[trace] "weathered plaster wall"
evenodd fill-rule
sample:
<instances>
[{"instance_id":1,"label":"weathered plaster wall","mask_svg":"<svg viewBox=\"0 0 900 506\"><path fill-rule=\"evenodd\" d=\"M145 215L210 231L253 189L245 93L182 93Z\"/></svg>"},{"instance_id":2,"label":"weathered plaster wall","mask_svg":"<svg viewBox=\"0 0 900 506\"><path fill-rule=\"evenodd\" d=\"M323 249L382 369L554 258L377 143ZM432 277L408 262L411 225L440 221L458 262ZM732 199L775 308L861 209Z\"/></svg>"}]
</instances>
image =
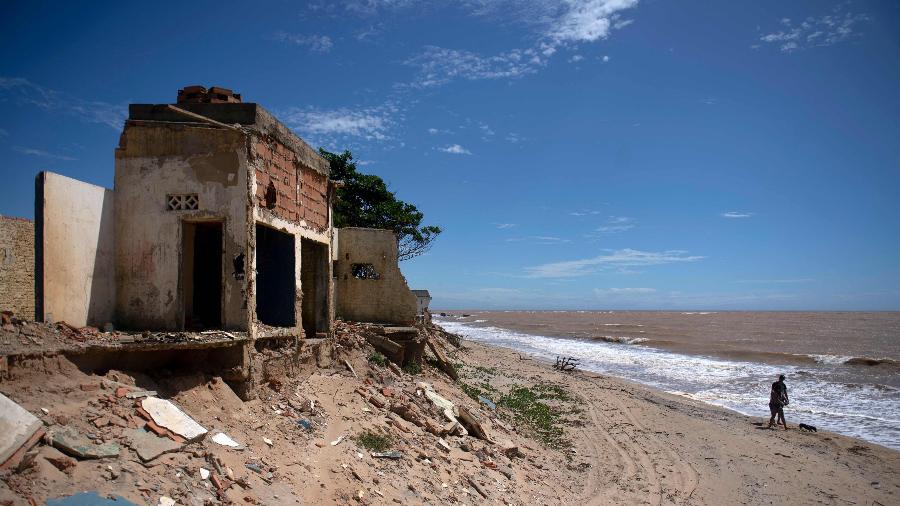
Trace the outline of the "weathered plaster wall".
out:
<instances>
[{"instance_id":1,"label":"weathered plaster wall","mask_svg":"<svg viewBox=\"0 0 900 506\"><path fill-rule=\"evenodd\" d=\"M254 163L256 183L255 195L257 205L267 209L280 218L296 222L318 231L323 231L328 227L327 176L307 166L303 161L301 154L296 153L275 137L266 135L255 135L251 147L251 158Z\"/></svg>"},{"instance_id":2,"label":"weathered plaster wall","mask_svg":"<svg viewBox=\"0 0 900 506\"><path fill-rule=\"evenodd\" d=\"M76 326L92 325L100 326L113 320L116 289L114 270L115 233L113 224L114 214L114 200L112 190L49 172L42 172L38 177L36 204L40 209L38 213L38 233L41 263L39 278L41 303L38 318L51 321L63 321Z\"/></svg>"},{"instance_id":3,"label":"weathered plaster wall","mask_svg":"<svg viewBox=\"0 0 900 506\"><path fill-rule=\"evenodd\" d=\"M0 216L0 310L12 310L17 318L30 320L34 319L35 307L34 286L35 282L34 273L34 223L29 219Z\"/></svg>"},{"instance_id":4,"label":"weathered plaster wall","mask_svg":"<svg viewBox=\"0 0 900 506\"><path fill-rule=\"evenodd\" d=\"M225 329L248 330L246 283L249 276L235 273L234 262L241 254L247 255L250 196L245 133L193 124L128 121L116 152L116 273L119 281L116 302L117 323L125 328L174 330L183 327L185 303L181 280L182 223L186 221L219 221L223 223L223 253L222 322ZM199 197L198 210L172 211L166 209L167 194L193 194ZM250 265L245 261L245 274Z\"/></svg>"},{"instance_id":5,"label":"weathered plaster wall","mask_svg":"<svg viewBox=\"0 0 900 506\"><path fill-rule=\"evenodd\" d=\"M335 270L337 278L335 284L337 317L349 321L406 324L414 324L416 317L417 299L408 286L398 264L398 248L396 236L393 231L387 230L356 228L343 228L336 231L336 257ZM372 264L380 279L358 279L353 276L352 264Z\"/></svg>"}]
</instances>

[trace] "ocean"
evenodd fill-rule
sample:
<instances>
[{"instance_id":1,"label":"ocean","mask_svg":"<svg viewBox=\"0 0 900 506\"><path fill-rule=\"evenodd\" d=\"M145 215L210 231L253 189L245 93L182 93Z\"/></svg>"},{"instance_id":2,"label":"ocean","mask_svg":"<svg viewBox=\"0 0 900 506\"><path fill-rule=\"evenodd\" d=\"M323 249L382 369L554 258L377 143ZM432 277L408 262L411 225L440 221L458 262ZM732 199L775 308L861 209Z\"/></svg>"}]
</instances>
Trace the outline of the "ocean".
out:
<instances>
[{"instance_id":1,"label":"ocean","mask_svg":"<svg viewBox=\"0 0 900 506\"><path fill-rule=\"evenodd\" d=\"M900 450L900 312L789 312L623 311L453 311L441 316L435 311L434 321L445 329L477 342L514 349L530 355L552 361L558 356L579 357L581 369L615 376L749 415L769 418L768 401L771 384L781 372L786 375L791 403L784 409L789 426L805 423Z\"/></svg>"}]
</instances>

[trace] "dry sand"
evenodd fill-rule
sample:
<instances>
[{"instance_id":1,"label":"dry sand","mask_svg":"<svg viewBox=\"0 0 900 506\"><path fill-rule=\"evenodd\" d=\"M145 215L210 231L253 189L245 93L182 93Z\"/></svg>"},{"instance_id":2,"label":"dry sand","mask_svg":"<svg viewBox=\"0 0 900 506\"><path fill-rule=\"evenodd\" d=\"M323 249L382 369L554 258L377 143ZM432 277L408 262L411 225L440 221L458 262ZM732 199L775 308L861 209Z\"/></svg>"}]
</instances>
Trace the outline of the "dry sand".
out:
<instances>
[{"instance_id":1,"label":"dry sand","mask_svg":"<svg viewBox=\"0 0 900 506\"><path fill-rule=\"evenodd\" d=\"M564 435L574 446L551 450L538 441L532 428L504 406L495 411L469 397L440 371L428 366L419 374L399 373L366 361L371 349L345 340L330 359L303 362L289 376L258 389L259 400L242 403L220 379L197 376L149 376L112 371L101 377L85 374L62 358L42 359L10 371L13 377L0 382L0 391L52 425L62 423L124 445L119 459L76 461L70 469L58 470L59 456L54 448L40 444L33 462L0 481L0 503L27 504L86 490L121 495L137 504L155 504L165 494L181 504L322 504L668 504L900 504L900 452L827 432L773 431L758 427L763 421L617 379L590 374L557 372L549 365L510 351L465 341L463 350L446 347L451 360L461 365L462 382L502 393L513 387L556 386L570 398L545 401L562 412ZM133 401L113 396L114 382L141 387L154 387L206 427L225 431L248 448L237 451L218 446L207 439L143 464L123 442L125 427L92 425L98 415L133 413ZM447 422L417 389L420 381L431 383L439 394L479 416L493 441L445 434L448 450L440 449L440 437L427 430ZM353 438L369 430L390 436L401 460L376 459ZM222 494L198 473L201 466L211 470L211 456L217 457L234 478ZM411 406L423 427L400 419L389 408L402 404ZM300 418L313 422L311 431L295 425ZM263 475L245 468L248 461L260 465ZM88 383L102 385L96 391L79 387ZM520 455L502 451L509 446L519 447ZM343 364L346 358L358 377L354 377Z\"/></svg>"}]
</instances>

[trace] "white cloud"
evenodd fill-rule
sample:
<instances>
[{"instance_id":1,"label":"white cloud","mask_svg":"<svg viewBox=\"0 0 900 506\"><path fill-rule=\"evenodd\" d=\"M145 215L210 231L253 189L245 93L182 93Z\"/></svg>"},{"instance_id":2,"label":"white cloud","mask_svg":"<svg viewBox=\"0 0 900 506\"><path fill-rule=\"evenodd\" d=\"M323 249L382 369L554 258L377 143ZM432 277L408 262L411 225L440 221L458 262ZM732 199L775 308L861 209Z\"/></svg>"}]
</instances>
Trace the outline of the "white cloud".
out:
<instances>
[{"instance_id":1,"label":"white cloud","mask_svg":"<svg viewBox=\"0 0 900 506\"><path fill-rule=\"evenodd\" d=\"M512 223L495 223L496 228L499 229L507 229L512 228L516 226L516 224Z\"/></svg>"},{"instance_id":2,"label":"white cloud","mask_svg":"<svg viewBox=\"0 0 900 506\"><path fill-rule=\"evenodd\" d=\"M564 0L562 14L552 22L546 35L553 41L557 43L571 43L592 42L607 38L613 29L621 28L629 24L627 20L621 20L621 12L634 7L638 4L638 0Z\"/></svg>"},{"instance_id":3,"label":"white cloud","mask_svg":"<svg viewBox=\"0 0 900 506\"><path fill-rule=\"evenodd\" d=\"M532 244L547 245L562 244L572 242L568 239L552 236L525 236L523 237L519 237L506 239L507 242L527 242Z\"/></svg>"},{"instance_id":4,"label":"white cloud","mask_svg":"<svg viewBox=\"0 0 900 506\"><path fill-rule=\"evenodd\" d=\"M505 138L505 140L511 143L518 143L522 141L523 139L520 135L514 132L510 132Z\"/></svg>"},{"instance_id":5,"label":"white cloud","mask_svg":"<svg viewBox=\"0 0 900 506\"><path fill-rule=\"evenodd\" d=\"M624 232L632 229L636 226L633 218L625 217L610 216L607 220L605 224L597 228L596 231L602 234L610 234Z\"/></svg>"},{"instance_id":6,"label":"white cloud","mask_svg":"<svg viewBox=\"0 0 900 506\"><path fill-rule=\"evenodd\" d=\"M755 214L750 212L732 211L727 211L729 212L724 212L720 214L720 216L729 219L738 219L749 218Z\"/></svg>"},{"instance_id":7,"label":"white cloud","mask_svg":"<svg viewBox=\"0 0 900 506\"><path fill-rule=\"evenodd\" d=\"M275 39L283 42L305 47L315 52L327 53L333 48L333 42L330 36L313 34L298 34L279 31L274 34Z\"/></svg>"},{"instance_id":8,"label":"white cloud","mask_svg":"<svg viewBox=\"0 0 900 506\"><path fill-rule=\"evenodd\" d=\"M571 57L570 56L569 62L574 63L576 63L581 61L585 58L583 56L579 54L576 54Z\"/></svg>"},{"instance_id":9,"label":"white cloud","mask_svg":"<svg viewBox=\"0 0 900 506\"><path fill-rule=\"evenodd\" d=\"M89 123L103 124L117 130L121 129L127 116L127 106L110 104L105 102L84 100L70 95L35 84L24 78L16 78L0 77L0 99L7 98L19 104L32 105L49 112L58 112L63 114L75 116Z\"/></svg>"},{"instance_id":10,"label":"white cloud","mask_svg":"<svg viewBox=\"0 0 900 506\"><path fill-rule=\"evenodd\" d=\"M601 58L604 63L606 63L610 61L610 57L607 55L605 55Z\"/></svg>"},{"instance_id":11,"label":"white cloud","mask_svg":"<svg viewBox=\"0 0 900 506\"><path fill-rule=\"evenodd\" d=\"M653 294L657 292L657 290L653 288L641 287L629 287L625 288L604 288L606 289L596 288L593 290L596 295L601 296L617 296L640 295Z\"/></svg>"},{"instance_id":12,"label":"white cloud","mask_svg":"<svg viewBox=\"0 0 900 506\"><path fill-rule=\"evenodd\" d=\"M13 150L22 154L44 158L66 161L73 161L78 159L70 156L55 154L39 149L17 146L13 148Z\"/></svg>"},{"instance_id":13,"label":"white cloud","mask_svg":"<svg viewBox=\"0 0 900 506\"><path fill-rule=\"evenodd\" d=\"M797 278L795 279L755 279L737 280L738 283L755 284L786 284L807 283L815 281L811 278Z\"/></svg>"},{"instance_id":14,"label":"white cloud","mask_svg":"<svg viewBox=\"0 0 900 506\"><path fill-rule=\"evenodd\" d=\"M649 252L631 249L621 249L591 258L551 263L526 268L526 276L533 278L564 278L586 276L600 271L633 267L640 267L679 263L695 262L704 259L704 256L688 255L685 251L673 250L658 252Z\"/></svg>"},{"instance_id":15,"label":"white cloud","mask_svg":"<svg viewBox=\"0 0 900 506\"><path fill-rule=\"evenodd\" d=\"M439 130L435 128L430 128L426 131L428 131L428 133L433 135L439 133Z\"/></svg>"},{"instance_id":16,"label":"white cloud","mask_svg":"<svg viewBox=\"0 0 900 506\"><path fill-rule=\"evenodd\" d=\"M341 108L329 110L310 108L302 108L294 107L281 112L279 116L285 123L305 136L328 139L331 144L339 137L353 137L369 140L384 141L391 138L390 132L395 124L394 116L398 113L397 108L390 104L377 107L361 108Z\"/></svg>"},{"instance_id":17,"label":"white cloud","mask_svg":"<svg viewBox=\"0 0 900 506\"><path fill-rule=\"evenodd\" d=\"M784 18L780 20L781 27L776 31L762 35L759 40L768 44L777 45L781 51L788 53L808 48L830 46L844 41L858 35L857 25L870 19L864 14L852 13L843 11L843 5L839 5L828 14L820 17L808 17L799 22L795 22L789 18Z\"/></svg>"},{"instance_id":18,"label":"white cloud","mask_svg":"<svg viewBox=\"0 0 900 506\"><path fill-rule=\"evenodd\" d=\"M601 214L601 211L595 210L578 210L580 211L575 211L568 214L576 217L580 217L592 215L597 215Z\"/></svg>"},{"instance_id":19,"label":"white cloud","mask_svg":"<svg viewBox=\"0 0 900 506\"><path fill-rule=\"evenodd\" d=\"M447 153L461 155L471 155L472 153L467 149L458 144L454 144L443 148L439 148L440 151Z\"/></svg>"},{"instance_id":20,"label":"white cloud","mask_svg":"<svg viewBox=\"0 0 900 506\"><path fill-rule=\"evenodd\" d=\"M533 49L521 50L517 49L491 56L487 56L468 51L426 45L423 52L403 62L419 71L413 86L428 87L442 85L458 79L471 81L521 77L536 72L537 68L544 64L544 60Z\"/></svg>"},{"instance_id":21,"label":"white cloud","mask_svg":"<svg viewBox=\"0 0 900 506\"><path fill-rule=\"evenodd\" d=\"M0 128L0 137L4 137L8 136L8 131L4 129Z\"/></svg>"}]
</instances>

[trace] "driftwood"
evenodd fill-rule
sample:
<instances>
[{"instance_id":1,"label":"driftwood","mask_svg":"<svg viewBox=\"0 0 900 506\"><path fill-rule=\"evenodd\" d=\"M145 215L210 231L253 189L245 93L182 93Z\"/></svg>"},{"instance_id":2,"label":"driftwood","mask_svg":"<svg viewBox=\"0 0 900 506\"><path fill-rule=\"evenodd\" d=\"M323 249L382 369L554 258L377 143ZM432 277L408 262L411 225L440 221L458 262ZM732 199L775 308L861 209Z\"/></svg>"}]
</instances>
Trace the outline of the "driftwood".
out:
<instances>
[{"instance_id":1,"label":"driftwood","mask_svg":"<svg viewBox=\"0 0 900 506\"><path fill-rule=\"evenodd\" d=\"M479 439L490 441L488 436L478 419L462 406L457 406L459 422L466 428L469 434Z\"/></svg>"},{"instance_id":2,"label":"driftwood","mask_svg":"<svg viewBox=\"0 0 900 506\"><path fill-rule=\"evenodd\" d=\"M434 342L432 339L428 338L426 341L428 346L436 358L440 369L453 379L454 381L458 381L458 374L455 368L443 352L440 347L439 343Z\"/></svg>"},{"instance_id":3,"label":"driftwood","mask_svg":"<svg viewBox=\"0 0 900 506\"><path fill-rule=\"evenodd\" d=\"M578 363L578 359L574 357L563 357L557 356L555 366L554 364L554 369L567 372L575 370L579 364Z\"/></svg>"}]
</instances>

